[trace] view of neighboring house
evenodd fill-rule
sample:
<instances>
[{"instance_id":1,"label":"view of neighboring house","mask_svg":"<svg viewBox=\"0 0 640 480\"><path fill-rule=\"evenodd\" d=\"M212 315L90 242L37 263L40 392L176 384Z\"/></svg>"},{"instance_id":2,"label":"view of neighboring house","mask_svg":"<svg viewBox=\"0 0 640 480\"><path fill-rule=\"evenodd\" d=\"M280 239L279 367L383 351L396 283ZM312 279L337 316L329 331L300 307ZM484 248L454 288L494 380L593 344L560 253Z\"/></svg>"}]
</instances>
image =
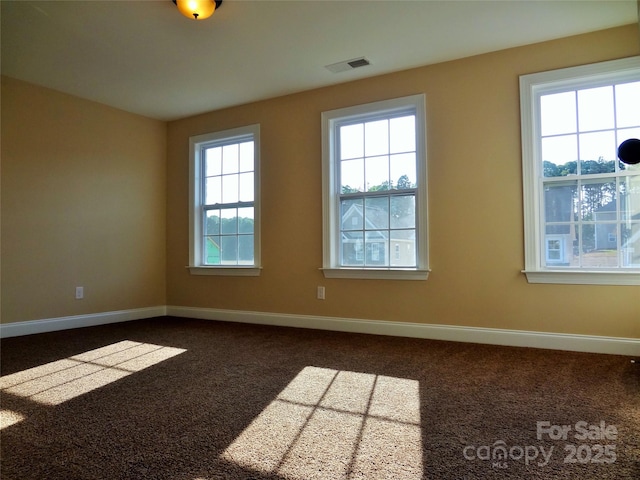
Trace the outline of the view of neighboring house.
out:
<instances>
[{"instance_id":1,"label":"view of neighboring house","mask_svg":"<svg viewBox=\"0 0 640 480\"><path fill-rule=\"evenodd\" d=\"M576 188L574 183L567 185L556 186L546 189L545 194L545 217L547 225L545 231L545 260L547 266L566 266L571 265L574 260L574 239L576 238L575 225L572 221L574 209L574 199Z\"/></svg>"},{"instance_id":2,"label":"view of neighboring house","mask_svg":"<svg viewBox=\"0 0 640 480\"><path fill-rule=\"evenodd\" d=\"M385 209L368 203L365 208L361 202L348 202L348 206L342 213L341 243L343 263L347 265L360 266L415 266L416 260L414 218L408 215L390 216L388 204Z\"/></svg>"},{"instance_id":3,"label":"view of neighboring house","mask_svg":"<svg viewBox=\"0 0 640 480\"><path fill-rule=\"evenodd\" d=\"M595 250L617 250L617 226L616 222L617 216L617 201L614 200L594 210L593 215L595 223Z\"/></svg>"},{"instance_id":4,"label":"view of neighboring house","mask_svg":"<svg viewBox=\"0 0 640 480\"><path fill-rule=\"evenodd\" d=\"M618 225L617 221L618 213L623 220L620 224L620 259L622 266L633 267L640 265L640 224L634 222L640 221L640 212L628 217L627 212L638 212L637 206L631 204L637 196L629 195L624 195L620 204L620 212L618 212L618 203L615 199L593 211L593 217L595 224L595 250L601 251L609 250L615 253L618 249ZM636 188L630 184L629 188Z\"/></svg>"},{"instance_id":5,"label":"view of neighboring house","mask_svg":"<svg viewBox=\"0 0 640 480\"><path fill-rule=\"evenodd\" d=\"M582 266L603 267L620 265L627 267L640 265L640 223L640 213L628 217L627 212L637 212L639 207L629 204L638 196L630 195L623 195L619 210L617 199L598 196L596 191L583 191L581 195L594 194L594 201L589 205L597 205L579 214L575 210L575 203L578 193L577 184L572 182L555 185L545 190L544 207L546 224L545 229L545 258L546 266L574 266L582 262ZM628 190L637 187L634 185L627 185ZM578 216L581 216L582 224L578 224ZM582 260L578 251L582 250Z\"/></svg>"}]
</instances>

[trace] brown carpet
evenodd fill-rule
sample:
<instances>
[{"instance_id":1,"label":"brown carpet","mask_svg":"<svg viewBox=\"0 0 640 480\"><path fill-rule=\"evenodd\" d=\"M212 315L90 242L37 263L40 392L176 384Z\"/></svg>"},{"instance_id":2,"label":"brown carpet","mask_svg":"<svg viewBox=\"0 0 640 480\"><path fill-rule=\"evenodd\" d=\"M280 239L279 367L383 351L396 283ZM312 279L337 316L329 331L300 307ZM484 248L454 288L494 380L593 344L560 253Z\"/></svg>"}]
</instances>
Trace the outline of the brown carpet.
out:
<instances>
[{"instance_id":1,"label":"brown carpet","mask_svg":"<svg viewBox=\"0 0 640 480\"><path fill-rule=\"evenodd\" d=\"M627 357L469 344L169 318L160 318L1 340L2 391L1 474L3 480L146 479L197 480L241 479L268 480L350 479L640 479L640 368Z\"/></svg>"}]
</instances>

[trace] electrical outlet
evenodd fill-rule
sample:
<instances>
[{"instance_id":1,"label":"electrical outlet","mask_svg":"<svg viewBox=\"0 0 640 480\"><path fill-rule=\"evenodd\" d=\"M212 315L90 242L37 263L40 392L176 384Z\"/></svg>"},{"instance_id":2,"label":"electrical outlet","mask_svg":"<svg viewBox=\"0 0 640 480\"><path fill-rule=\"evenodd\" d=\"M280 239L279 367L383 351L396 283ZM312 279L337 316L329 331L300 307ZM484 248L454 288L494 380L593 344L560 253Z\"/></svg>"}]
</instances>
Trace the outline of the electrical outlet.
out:
<instances>
[{"instance_id":1,"label":"electrical outlet","mask_svg":"<svg viewBox=\"0 0 640 480\"><path fill-rule=\"evenodd\" d=\"M84 287L80 286L79 286L75 288L75 298L78 299L83 299L84 297Z\"/></svg>"},{"instance_id":2,"label":"electrical outlet","mask_svg":"<svg viewBox=\"0 0 640 480\"><path fill-rule=\"evenodd\" d=\"M317 299L324 300L325 298L325 287L323 286L318 286L317 289Z\"/></svg>"}]
</instances>

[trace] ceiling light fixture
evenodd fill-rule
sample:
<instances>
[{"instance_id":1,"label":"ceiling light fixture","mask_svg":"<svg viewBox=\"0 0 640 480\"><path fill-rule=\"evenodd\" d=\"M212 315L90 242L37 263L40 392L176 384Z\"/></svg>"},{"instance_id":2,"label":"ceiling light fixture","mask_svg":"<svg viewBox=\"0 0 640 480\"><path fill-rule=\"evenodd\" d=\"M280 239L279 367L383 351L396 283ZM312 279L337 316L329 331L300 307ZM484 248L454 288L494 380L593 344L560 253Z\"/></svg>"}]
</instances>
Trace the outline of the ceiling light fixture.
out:
<instances>
[{"instance_id":1,"label":"ceiling light fixture","mask_svg":"<svg viewBox=\"0 0 640 480\"><path fill-rule=\"evenodd\" d=\"M178 7L178 9L185 17L196 20L203 20L210 17L221 4L223 0L172 0L174 4Z\"/></svg>"}]
</instances>

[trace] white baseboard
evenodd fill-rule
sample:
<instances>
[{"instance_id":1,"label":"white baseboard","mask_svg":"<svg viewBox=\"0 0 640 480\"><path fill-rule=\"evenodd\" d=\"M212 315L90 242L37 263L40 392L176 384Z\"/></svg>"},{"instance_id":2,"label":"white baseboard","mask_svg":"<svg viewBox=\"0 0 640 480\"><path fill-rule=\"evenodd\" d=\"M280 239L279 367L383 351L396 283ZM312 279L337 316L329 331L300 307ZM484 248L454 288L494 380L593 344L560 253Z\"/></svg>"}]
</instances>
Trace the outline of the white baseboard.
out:
<instances>
[{"instance_id":1,"label":"white baseboard","mask_svg":"<svg viewBox=\"0 0 640 480\"><path fill-rule=\"evenodd\" d=\"M385 321L316 316L173 306L157 306L144 308L37 320L4 324L0 324L0 338L4 338L142 319L168 315L187 318L325 330L429 339L437 340L572 351L622 355L640 357L640 339L539 332L487 328Z\"/></svg>"},{"instance_id":2,"label":"white baseboard","mask_svg":"<svg viewBox=\"0 0 640 480\"><path fill-rule=\"evenodd\" d=\"M166 315L166 306L156 306L136 309L89 314L19 322L0 324L0 338L4 338L56 331L77 328L129 321Z\"/></svg>"},{"instance_id":3,"label":"white baseboard","mask_svg":"<svg viewBox=\"0 0 640 480\"><path fill-rule=\"evenodd\" d=\"M450 341L571 351L636 356L640 356L640 339L539 332L486 328L384 321L300 315L171 306L167 306L167 315L189 318L304 328L371 334L419 338Z\"/></svg>"}]
</instances>

